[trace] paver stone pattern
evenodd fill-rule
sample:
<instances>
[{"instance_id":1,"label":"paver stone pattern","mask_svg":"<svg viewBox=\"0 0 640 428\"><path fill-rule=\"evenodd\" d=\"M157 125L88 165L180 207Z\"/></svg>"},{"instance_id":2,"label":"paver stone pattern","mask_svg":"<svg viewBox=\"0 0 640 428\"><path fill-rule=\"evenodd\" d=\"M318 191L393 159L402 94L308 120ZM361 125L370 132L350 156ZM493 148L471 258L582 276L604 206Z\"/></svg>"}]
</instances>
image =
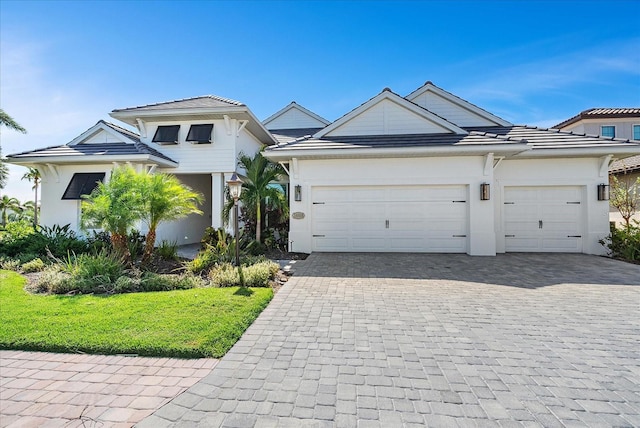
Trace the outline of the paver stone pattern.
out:
<instances>
[{"instance_id":1,"label":"paver stone pattern","mask_svg":"<svg viewBox=\"0 0 640 428\"><path fill-rule=\"evenodd\" d=\"M130 356L73 354L64 354L37 352L9 351L0 351L0 427L130 427L146 417L209 373L219 360L213 359L195 359L147 358Z\"/></svg>"},{"instance_id":2,"label":"paver stone pattern","mask_svg":"<svg viewBox=\"0 0 640 428\"><path fill-rule=\"evenodd\" d=\"M137 425L141 427L188 426L226 427L307 426L366 427L425 426L640 426L640 266L599 257L576 254L508 254L495 257L473 257L462 255L397 254L314 254L298 265L296 275L285 284L269 306L209 375Z\"/></svg>"}]
</instances>

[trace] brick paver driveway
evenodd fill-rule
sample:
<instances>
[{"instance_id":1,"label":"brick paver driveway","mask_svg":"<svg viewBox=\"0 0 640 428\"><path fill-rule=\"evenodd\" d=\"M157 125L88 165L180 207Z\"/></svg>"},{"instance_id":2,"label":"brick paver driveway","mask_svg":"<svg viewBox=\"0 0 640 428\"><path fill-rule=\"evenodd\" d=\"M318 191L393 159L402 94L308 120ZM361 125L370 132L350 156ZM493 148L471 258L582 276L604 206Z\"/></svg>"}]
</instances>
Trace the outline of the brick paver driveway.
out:
<instances>
[{"instance_id":1,"label":"brick paver driveway","mask_svg":"<svg viewBox=\"0 0 640 428\"><path fill-rule=\"evenodd\" d=\"M140 427L185 426L336 426L359 427L382 426L640 426L640 266L587 255L514 254L475 258L464 255L314 254L298 268L296 274L281 290L270 305L211 374L140 423Z\"/></svg>"}]
</instances>

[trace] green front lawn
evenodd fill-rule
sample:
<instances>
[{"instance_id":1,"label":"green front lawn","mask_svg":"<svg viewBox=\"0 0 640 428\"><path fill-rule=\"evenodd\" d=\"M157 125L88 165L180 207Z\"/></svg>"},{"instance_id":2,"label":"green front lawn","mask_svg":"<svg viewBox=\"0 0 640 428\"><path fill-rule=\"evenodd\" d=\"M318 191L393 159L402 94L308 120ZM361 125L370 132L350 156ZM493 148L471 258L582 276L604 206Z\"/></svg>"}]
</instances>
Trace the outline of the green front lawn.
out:
<instances>
[{"instance_id":1,"label":"green front lawn","mask_svg":"<svg viewBox=\"0 0 640 428\"><path fill-rule=\"evenodd\" d=\"M106 354L136 354L148 356L193 357L221 357L228 351L271 300L273 293L272 288L201 288L175 291L120 294L105 296L88 295L72 296L48 295L33 295L24 291L25 278L11 271L0 271L0 349L34 350L56 352L80 352Z\"/></svg>"}]
</instances>

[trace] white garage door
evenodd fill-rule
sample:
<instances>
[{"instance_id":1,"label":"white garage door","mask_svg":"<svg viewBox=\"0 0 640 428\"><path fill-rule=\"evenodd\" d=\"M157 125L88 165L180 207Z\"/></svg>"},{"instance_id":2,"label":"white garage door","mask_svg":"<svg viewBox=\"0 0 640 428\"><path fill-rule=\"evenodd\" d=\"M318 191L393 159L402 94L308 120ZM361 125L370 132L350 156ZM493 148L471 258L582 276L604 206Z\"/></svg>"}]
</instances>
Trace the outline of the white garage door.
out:
<instances>
[{"instance_id":1,"label":"white garage door","mask_svg":"<svg viewBox=\"0 0 640 428\"><path fill-rule=\"evenodd\" d=\"M312 219L313 251L360 252L467 252L468 207L466 186L333 186L331 187L313 187L312 192Z\"/></svg>"},{"instance_id":2,"label":"white garage door","mask_svg":"<svg viewBox=\"0 0 640 428\"><path fill-rule=\"evenodd\" d=\"M582 252L581 226L582 212L582 189L578 186L557 187L552 185L541 187L504 187L504 214L505 248L507 252Z\"/></svg>"}]
</instances>

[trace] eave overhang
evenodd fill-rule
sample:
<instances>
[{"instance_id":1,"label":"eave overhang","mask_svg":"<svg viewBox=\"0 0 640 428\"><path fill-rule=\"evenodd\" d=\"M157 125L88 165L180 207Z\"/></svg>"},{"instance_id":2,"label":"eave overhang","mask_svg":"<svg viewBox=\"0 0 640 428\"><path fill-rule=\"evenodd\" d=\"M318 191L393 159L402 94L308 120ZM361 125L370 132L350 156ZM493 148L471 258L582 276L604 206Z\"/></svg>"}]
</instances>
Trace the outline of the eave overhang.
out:
<instances>
[{"instance_id":1,"label":"eave overhang","mask_svg":"<svg viewBox=\"0 0 640 428\"><path fill-rule=\"evenodd\" d=\"M513 144L492 144L468 146L454 146L446 145L427 147L374 148L361 148L317 149L292 149L264 150L263 155L273 161L279 162L288 161L294 158L301 159L328 159L351 158L395 158L418 157L459 156L482 156L492 153L498 156L510 157L531 150L531 146L525 143L515 143Z\"/></svg>"},{"instance_id":2,"label":"eave overhang","mask_svg":"<svg viewBox=\"0 0 640 428\"><path fill-rule=\"evenodd\" d=\"M43 164L66 165L75 165L95 164L124 163L128 162L137 163L154 164L161 167L170 168L178 167L179 163L151 155L142 154L138 155L130 155L126 156L118 155L109 155L89 156L85 155L75 156L23 156L15 158L9 156L4 160L8 163L19 165L32 165Z\"/></svg>"},{"instance_id":3,"label":"eave overhang","mask_svg":"<svg viewBox=\"0 0 640 428\"><path fill-rule=\"evenodd\" d=\"M245 128L266 145L273 145L278 143L271 134L253 114L247 107L241 106L236 107L185 108L177 109L153 110L111 111L110 116L123 122L133 126L139 125L137 119L159 121L209 120L223 120L225 115L238 120L249 120Z\"/></svg>"}]
</instances>

